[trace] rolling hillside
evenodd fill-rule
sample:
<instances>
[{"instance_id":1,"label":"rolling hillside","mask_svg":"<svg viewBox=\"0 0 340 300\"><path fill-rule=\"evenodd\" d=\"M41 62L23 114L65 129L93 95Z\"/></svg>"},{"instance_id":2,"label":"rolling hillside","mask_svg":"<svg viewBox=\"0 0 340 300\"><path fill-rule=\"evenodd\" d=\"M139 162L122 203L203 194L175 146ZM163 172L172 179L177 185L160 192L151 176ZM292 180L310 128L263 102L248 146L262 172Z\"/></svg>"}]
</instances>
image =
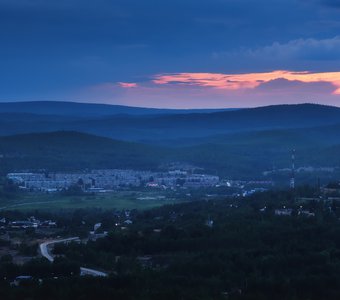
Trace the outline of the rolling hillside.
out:
<instances>
[{"instance_id":1,"label":"rolling hillside","mask_svg":"<svg viewBox=\"0 0 340 300\"><path fill-rule=\"evenodd\" d=\"M61 132L43 133L38 133L9 136L0 138L0 152L2 156L0 167L2 172L7 172L15 170L29 169L64 170L83 170L89 168L124 168L145 169L156 168L160 162L160 160L166 152L163 148L152 146L114 140L106 138L75 132L59 131Z\"/></svg>"},{"instance_id":2,"label":"rolling hillside","mask_svg":"<svg viewBox=\"0 0 340 300\"><path fill-rule=\"evenodd\" d=\"M71 116L69 109L59 115L50 115L53 105L37 114L19 112L15 113L5 112L0 113L0 168L2 173L17 170L31 169L62 170L80 170L95 168L116 168L157 169L160 165L170 162L186 162L205 168L207 172L214 173L233 178L260 178L264 170L269 170L274 166L278 168L287 168L290 164L290 153L293 148L297 150L297 166L340 166L339 152L340 138L340 108L308 104L271 106L233 111L175 114L118 115L77 117L84 110L76 111Z\"/></svg>"},{"instance_id":3,"label":"rolling hillside","mask_svg":"<svg viewBox=\"0 0 340 300\"><path fill-rule=\"evenodd\" d=\"M94 117L77 117L82 110L74 110L73 115L68 114L49 117L45 115L15 113L11 119L10 113L0 114L0 135L8 135L37 132L49 132L62 130L82 132L122 140L149 143L159 142L163 140L176 139L204 138L210 136L248 131L252 131L329 126L340 123L340 108L309 104L299 105L282 105L232 111L197 113L150 115L121 115Z\"/></svg>"},{"instance_id":4,"label":"rolling hillside","mask_svg":"<svg viewBox=\"0 0 340 300\"><path fill-rule=\"evenodd\" d=\"M191 146L173 147L158 146L139 143L120 141L77 132L62 131L49 133L39 133L9 136L0 138L0 168L2 173L18 170L31 170L44 169L48 171L79 170L98 168L126 168L150 170L158 169L161 164L172 162L182 162L189 163L205 168L208 173L217 174L231 178L262 178L263 171L271 170L273 166L277 168L289 168L291 150L296 148L297 166L312 166L317 167L340 166L340 158L339 154L340 142L339 134L335 133L336 127L330 126L320 128L308 129L308 134L303 135L303 130L277 130L235 133L221 137L216 137ZM323 134L325 138L320 142L312 136L319 136Z\"/></svg>"}]
</instances>

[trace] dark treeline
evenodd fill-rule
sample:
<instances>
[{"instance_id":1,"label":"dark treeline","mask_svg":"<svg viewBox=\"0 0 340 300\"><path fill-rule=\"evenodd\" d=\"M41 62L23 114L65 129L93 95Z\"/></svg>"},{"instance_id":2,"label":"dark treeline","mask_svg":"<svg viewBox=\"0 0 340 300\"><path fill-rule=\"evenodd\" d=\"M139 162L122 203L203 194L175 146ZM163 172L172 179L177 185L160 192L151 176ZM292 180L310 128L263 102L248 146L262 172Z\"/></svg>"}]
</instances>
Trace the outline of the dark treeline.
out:
<instances>
[{"instance_id":1,"label":"dark treeline","mask_svg":"<svg viewBox=\"0 0 340 300\"><path fill-rule=\"evenodd\" d=\"M57 277L61 276L62 277L80 274L80 267L78 263L74 262L62 257L57 257L52 264L46 258L37 258L30 261L22 265L13 264L11 255L5 255L0 258L0 278L8 280L14 280L17 276L29 274L31 276L37 279Z\"/></svg>"},{"instance_id":2,"label":"dark treeline","mask_svg":"<svg viewBox=\"0 0 340 300\"><path fill-rule=\"evenodd\" d=\"M82 210L76 211L60 218L71 235L80 223L84 228L95 221L102 221L103 230L109 230L108 236L83 244L58 245L54 251L68 261L79 265L99 268L110 272L110 278L87 278L72 276L68 279L45 279L42 283L30 282L29 287L22 286L9 288L7 281L3 281L4 291L14 299L42 299L52 290L51 299L93 299L95 294L102 299L263 299L340 299L340 227L338 205L336 201L326 203L317 201L297 202L296 196L315 196L316 190L306 187L294 192L288 191L274 191L258 194L242 199L200 201L189 203L165 206L147 211L132 211L130 217L134 224L123 225L123 214L116 211L96 211ZM293 209L291 216L276 216L274 210L284 207ZM302 210L314 213L309 217L298 213Z\"/></svg>"}]
</instances>

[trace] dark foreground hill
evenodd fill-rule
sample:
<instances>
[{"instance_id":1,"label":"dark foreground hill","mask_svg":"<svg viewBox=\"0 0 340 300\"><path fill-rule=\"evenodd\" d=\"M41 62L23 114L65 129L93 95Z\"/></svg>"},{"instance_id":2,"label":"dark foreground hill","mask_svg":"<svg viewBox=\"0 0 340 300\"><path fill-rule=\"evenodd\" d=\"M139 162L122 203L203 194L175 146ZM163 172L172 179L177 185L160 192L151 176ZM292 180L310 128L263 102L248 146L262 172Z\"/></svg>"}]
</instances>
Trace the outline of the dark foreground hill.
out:
<instances>
[{"instance_id":1,"label":"dark foreground hill","mask_svg":"<svg viewBox=\"0 0 340 300\"><path fill-rule=\"evenodd\" d=\"M121 141L75 132L59 131L61 132L43 133L38 133L9 136L0 138L0 152L2 156L1 163L1 169L4 171L27 169L66 170L82 170L90 168L125 168L148 169L157 167L165 150L159 147Z\"/></svg>"},{"instance_id":2,"label":"dark foreground hill","mask_svg":"<svg viewBox=\"0 0 340 300\"><path fill-rule=\"evenodd\" d=\"M151 170L157 170L162 165L173 162L183 162L205 168L205 172L233 178L263 178L263 172L274 168L290 168L290 157L292 149L296 149L297 167L340 167L340 134L335 130L334 126L309 129L308 134L304 135L302 130L277 130L235 133L212 139L203 143L189 146L177 147L159 146L114 140L82 133L64 131L48 133L40 133L9 136L0 138L0 169L2 173L21 170L33 170L44 169L48 171L77 171L98 168L125 168ZM311 138L317 136L323 133L327 139L321 140ZM334 176L330 172L329 176Z\"/></svg>"}]
</instances>

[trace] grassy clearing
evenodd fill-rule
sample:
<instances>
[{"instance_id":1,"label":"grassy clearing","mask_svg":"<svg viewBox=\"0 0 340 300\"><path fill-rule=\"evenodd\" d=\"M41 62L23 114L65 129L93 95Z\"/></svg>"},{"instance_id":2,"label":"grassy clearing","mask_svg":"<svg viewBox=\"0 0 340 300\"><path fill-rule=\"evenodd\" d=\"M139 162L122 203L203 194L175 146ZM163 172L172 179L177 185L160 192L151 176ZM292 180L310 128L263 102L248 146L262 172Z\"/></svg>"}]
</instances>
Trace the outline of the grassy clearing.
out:
<instances>
[{"instance_id":1,"label":"grassy clearing","mask_svg":"<svg viewBox=\"0 0 340 300\"><path fill-rule=\"evenodd\" d=\"M67 196L57 195L35 194L29 194L14 200L0 200L0 210L26 210L24 211L33 210L51 210L68 209L93 208L91 207L106 209L147 209L173 203L180 202L180 200L170 199L171 198L159 199L158 200L157 195L148 193L140 193L117 192L105 194L82 196ZM151 197L143 200L137 199L141 197Z\"/></svg>"}]
</instances>

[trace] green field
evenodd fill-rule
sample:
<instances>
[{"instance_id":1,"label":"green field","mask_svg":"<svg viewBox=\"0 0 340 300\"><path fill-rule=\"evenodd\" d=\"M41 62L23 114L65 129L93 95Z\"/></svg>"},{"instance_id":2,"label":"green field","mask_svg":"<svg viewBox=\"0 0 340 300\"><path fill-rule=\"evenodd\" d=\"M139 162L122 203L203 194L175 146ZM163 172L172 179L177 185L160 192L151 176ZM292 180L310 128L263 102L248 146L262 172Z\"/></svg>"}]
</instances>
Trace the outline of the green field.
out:
<instances>
[{"instance_id":1,"label":"green field","mask_svg":"<svg viewBox=\"0 0 340 300\"><path fill-rule=\"evenodd\" d=\"M10 200L4 200L0 199L0 210L22 210L26 211L39 209L40 210L78 209L83 208L121 209L147 209L168 204L179 203L181 200L165 197L167 198L161 199L157 198L160 194L144 192L115 192L113 193L78 196L65 196L54 194L29 194L19 197L21 198ZM141 197L146 199L137 199Z\"/></svg>"}]
</instances>

